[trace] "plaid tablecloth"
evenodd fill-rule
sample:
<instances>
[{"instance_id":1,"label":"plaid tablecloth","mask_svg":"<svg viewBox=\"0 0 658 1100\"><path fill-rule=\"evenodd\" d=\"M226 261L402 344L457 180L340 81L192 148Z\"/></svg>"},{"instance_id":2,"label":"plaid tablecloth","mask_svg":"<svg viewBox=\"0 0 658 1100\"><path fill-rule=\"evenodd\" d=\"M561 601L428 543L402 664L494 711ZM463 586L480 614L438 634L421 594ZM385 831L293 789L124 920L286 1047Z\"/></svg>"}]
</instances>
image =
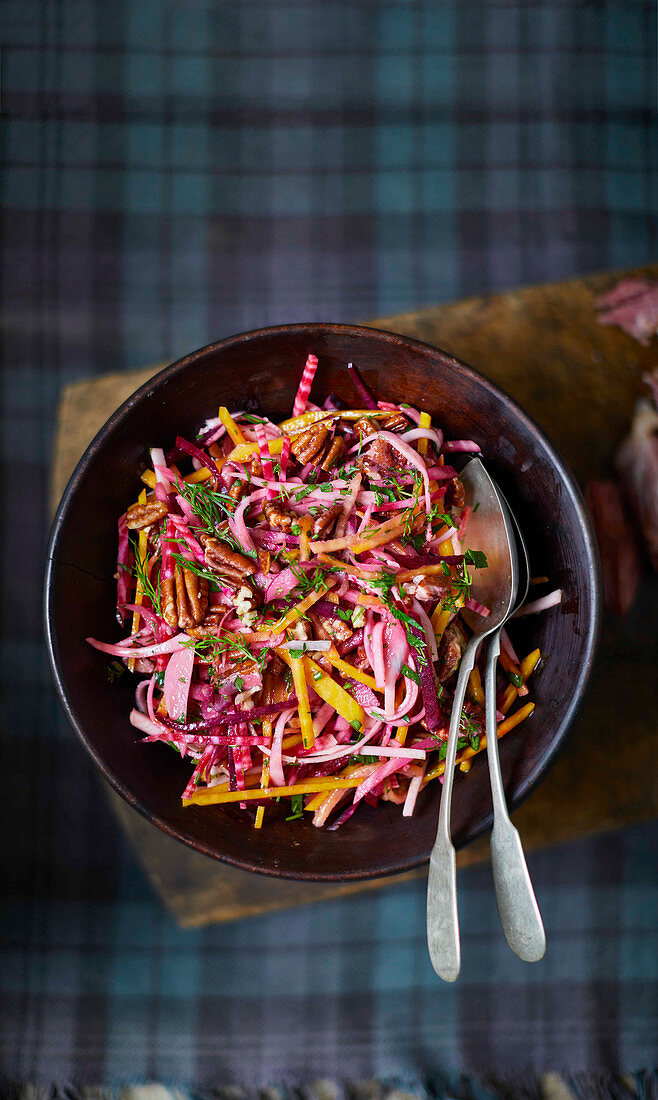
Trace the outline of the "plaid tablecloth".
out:
<instances>
[{"instance_id":1,"label":"plaid tablecloth","mask_svg":"<svg viewBox=\"0 0 658 1100\"><path fill-rule=\"evenodd\" d=\"M488 871L471 871L463 877L464 972L458 987L441 986L426 960L420 885L201 932L180 932L156 903L110 817L92 769L57 709L41 642L40 583L47 522L46 485L55 407L63 381L165 359L247 327L285 320L362 318L495 288L645 261L656 256L655 10L651 0L616 2L407 0L243 0L236 4L197 0L5 0L2 104L6 137L3 228L2 508L4 809L13 808L3 835L5 913L0 982L3 986L0 1067L13 1080L114 1082L145 1078L219 1085L372 1076L454 1083L460 1071L638 1068L651 1060L656 1030L655 828L534 855L531 864L551 944L545 962L526 968L509 953L499 933Z\"/></svg>"}]
</instances>

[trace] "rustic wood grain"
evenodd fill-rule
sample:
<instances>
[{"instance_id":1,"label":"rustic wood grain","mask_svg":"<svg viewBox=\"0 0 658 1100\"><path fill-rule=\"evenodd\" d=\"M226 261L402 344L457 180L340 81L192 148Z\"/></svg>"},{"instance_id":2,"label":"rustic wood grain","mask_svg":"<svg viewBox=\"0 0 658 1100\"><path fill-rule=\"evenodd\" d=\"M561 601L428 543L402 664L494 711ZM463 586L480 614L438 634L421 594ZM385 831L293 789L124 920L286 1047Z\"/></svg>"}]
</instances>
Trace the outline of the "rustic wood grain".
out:
<instances>
[{"instance_id":1,"label":"rustic wood grain","mask_svg":"<svg viewBox=\"0 0 658 1100\"><path fill-rule=\"evenodd\" d=\"M645 349L620 331L598 325L593 307L595 297L622 275L609 273L546 286L528 288L381 319L371 324L428 341L464 359L507 390L533 417L566 458L581 482L607 472L642 387L641 374L657 364L656 346ZM587 704L569 745L548 778L514 816L528 849L608 830L657 816L658 792L654 762L656 668L658 664L658 584L647 580L634 614L623 622L607 619ZM422 876L424 871L361 884L293 883L249 874L215 863L164 836L110 791L112 806L160 897L182 926L191 927L378 888ZM54 507L81 452L116 407L159 367L78 383L64 390L60 407L52 477L52 501ZM486 859L489 840L483 838L459 854L461 867ZM632 272L658 278L658 263Z\"/></svg>"}]
</instances>

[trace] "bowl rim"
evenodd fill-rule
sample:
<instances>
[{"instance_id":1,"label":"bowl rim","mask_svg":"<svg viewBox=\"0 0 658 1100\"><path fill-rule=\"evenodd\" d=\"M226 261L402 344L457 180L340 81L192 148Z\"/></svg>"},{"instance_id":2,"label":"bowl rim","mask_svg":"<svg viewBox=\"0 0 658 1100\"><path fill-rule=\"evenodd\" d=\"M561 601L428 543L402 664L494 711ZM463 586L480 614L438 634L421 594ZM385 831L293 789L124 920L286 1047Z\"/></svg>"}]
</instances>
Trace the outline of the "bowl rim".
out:
<instances>
[{"instance_id":1,"label":"bowl rim","mask_svg":"<svg viewBox=\"0 0 658 1100\"><path fill-rule=\"evenodd\" d=\"M429 352L455 367L473 381L490 389L505 408L533 434L539 437L567 492L584 539L587 557L584 567L590 580L583 654L572 697L545 753L508 801L510 813L519 807L551 769L567 741L583 703L594 663L602 625L602 591L600 561L592 526L580 488L566 462L532 417L503 389L476 369L440 347L374 326L328 322L294 322L245 331L203 346L165 366L144 382L117 408L96 433L77 463L62 494L51 527L47 545L43 597L44 630L48 657L59 700L72 727L106 781L135 810L170 837L205 855L242 870L290 880L337 882L365 880L410 871L426 864L430 858L412 857L402 863L399 859L376 870L334 873L294 872L276 867L260 868L251 861L221 854L212 845L185 833L152 809L132 792L130 788L105 762L77 719L68 698L60 671L52 597L54 568L62 563L57 558L58 545L76 493L89 465L103 447L106 439L138 403L154 394L157 388L195 363L227 349L278 334L297 335L316 333L376 337L386 343L405 344L424 354ZM490 830L494 816L492 812L469 831L462 847Z\"/></svg>"}]
</instances>

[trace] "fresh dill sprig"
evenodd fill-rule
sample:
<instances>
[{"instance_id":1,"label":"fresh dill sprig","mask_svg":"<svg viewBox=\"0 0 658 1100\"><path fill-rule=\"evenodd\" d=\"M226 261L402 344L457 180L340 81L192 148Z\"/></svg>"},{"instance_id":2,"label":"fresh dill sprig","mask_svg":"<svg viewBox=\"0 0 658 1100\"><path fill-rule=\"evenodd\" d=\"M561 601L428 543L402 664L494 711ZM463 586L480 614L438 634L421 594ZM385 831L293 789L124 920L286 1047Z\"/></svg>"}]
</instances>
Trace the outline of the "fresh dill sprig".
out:
<instances>
[{"instance_id":1,"label":"fresh dill sprig","mask_svg":"<svg viewBox=\"0 0 658 1100\"><path fill-rule=\"evenodd\" d=\"M134 567L121 566L136 579L138 588L148 599L157 615L161 615L160 604L160 563L152 570L156 578L156 584L152 582L147 572L148 554L144 560L139 556L138 540L131 537L130 541L134 557Z\"/></svg>"},{"instance_id":2,"label":"fresh dill sprig","mask_svg":"<svg viewBox=\"0 0 658 1100\"><path fill-rule=\"evenodd\" d=\"M207 580L212 591L219 591L219 580L217 576L208 569L203 568L196 563L182 556L181 554L175 552L171 555L181 568L193 573L198 577Z\"/></svg>"},{"instance_id":3,"label":"fresh dill sprig","mask_svg":"<svg viewBox=\"0 0 658 1100\"><path fill-rule=\"evenodd\" d=\"M227 518L235 509L236 501L227 493L212 489L208 483L189 483L177 478L174 483L179 494L186 499L204 531L208 535L212 536L216 535L219 528L226 523Z\"/></svg>"}]
</instances>

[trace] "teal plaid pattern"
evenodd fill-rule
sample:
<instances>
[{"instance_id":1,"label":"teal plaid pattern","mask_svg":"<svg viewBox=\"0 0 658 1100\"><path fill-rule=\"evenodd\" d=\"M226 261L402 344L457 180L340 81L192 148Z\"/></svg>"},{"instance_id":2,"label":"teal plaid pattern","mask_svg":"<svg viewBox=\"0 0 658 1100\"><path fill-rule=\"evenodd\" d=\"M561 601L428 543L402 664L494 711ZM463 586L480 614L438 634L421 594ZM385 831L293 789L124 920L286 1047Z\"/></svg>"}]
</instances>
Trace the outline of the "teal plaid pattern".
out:
<instances>
[{"instance_id":1,"label":"teal plaid pattern","mask_svg":"<svg viewBox=\"0 0 658 1100\"><path fill-rule=\"evenodd\" d=\"M530 865L546 920L550 946L546 961L528 968L511 956L499 930L488 870L469 871L462 879L464 970L459 986L447 988L435 980L425 952L421 885L197 932L177 930L151 894L98 792L98 780L56 706L41 642L40 582L47 524L46 490L55 411L62 384L78 378L169 359L238 330L287 320L356 320L466 295L656 259L656 15L650 0L469 0L240 0L7 0L4 6L2 282L2 645L4 776L14 815L4 838L3 895L7 903L0 963L0 1069L13 1081L88 1082L157 1079L205 1086L304 1082L319 1076L424 1081L429 1095L458 1094L458 1075L501 1069L527 1080L544 1069L640 1069L656 1051L656 827L535 854Z\"/></svg>"}]
</instances>

